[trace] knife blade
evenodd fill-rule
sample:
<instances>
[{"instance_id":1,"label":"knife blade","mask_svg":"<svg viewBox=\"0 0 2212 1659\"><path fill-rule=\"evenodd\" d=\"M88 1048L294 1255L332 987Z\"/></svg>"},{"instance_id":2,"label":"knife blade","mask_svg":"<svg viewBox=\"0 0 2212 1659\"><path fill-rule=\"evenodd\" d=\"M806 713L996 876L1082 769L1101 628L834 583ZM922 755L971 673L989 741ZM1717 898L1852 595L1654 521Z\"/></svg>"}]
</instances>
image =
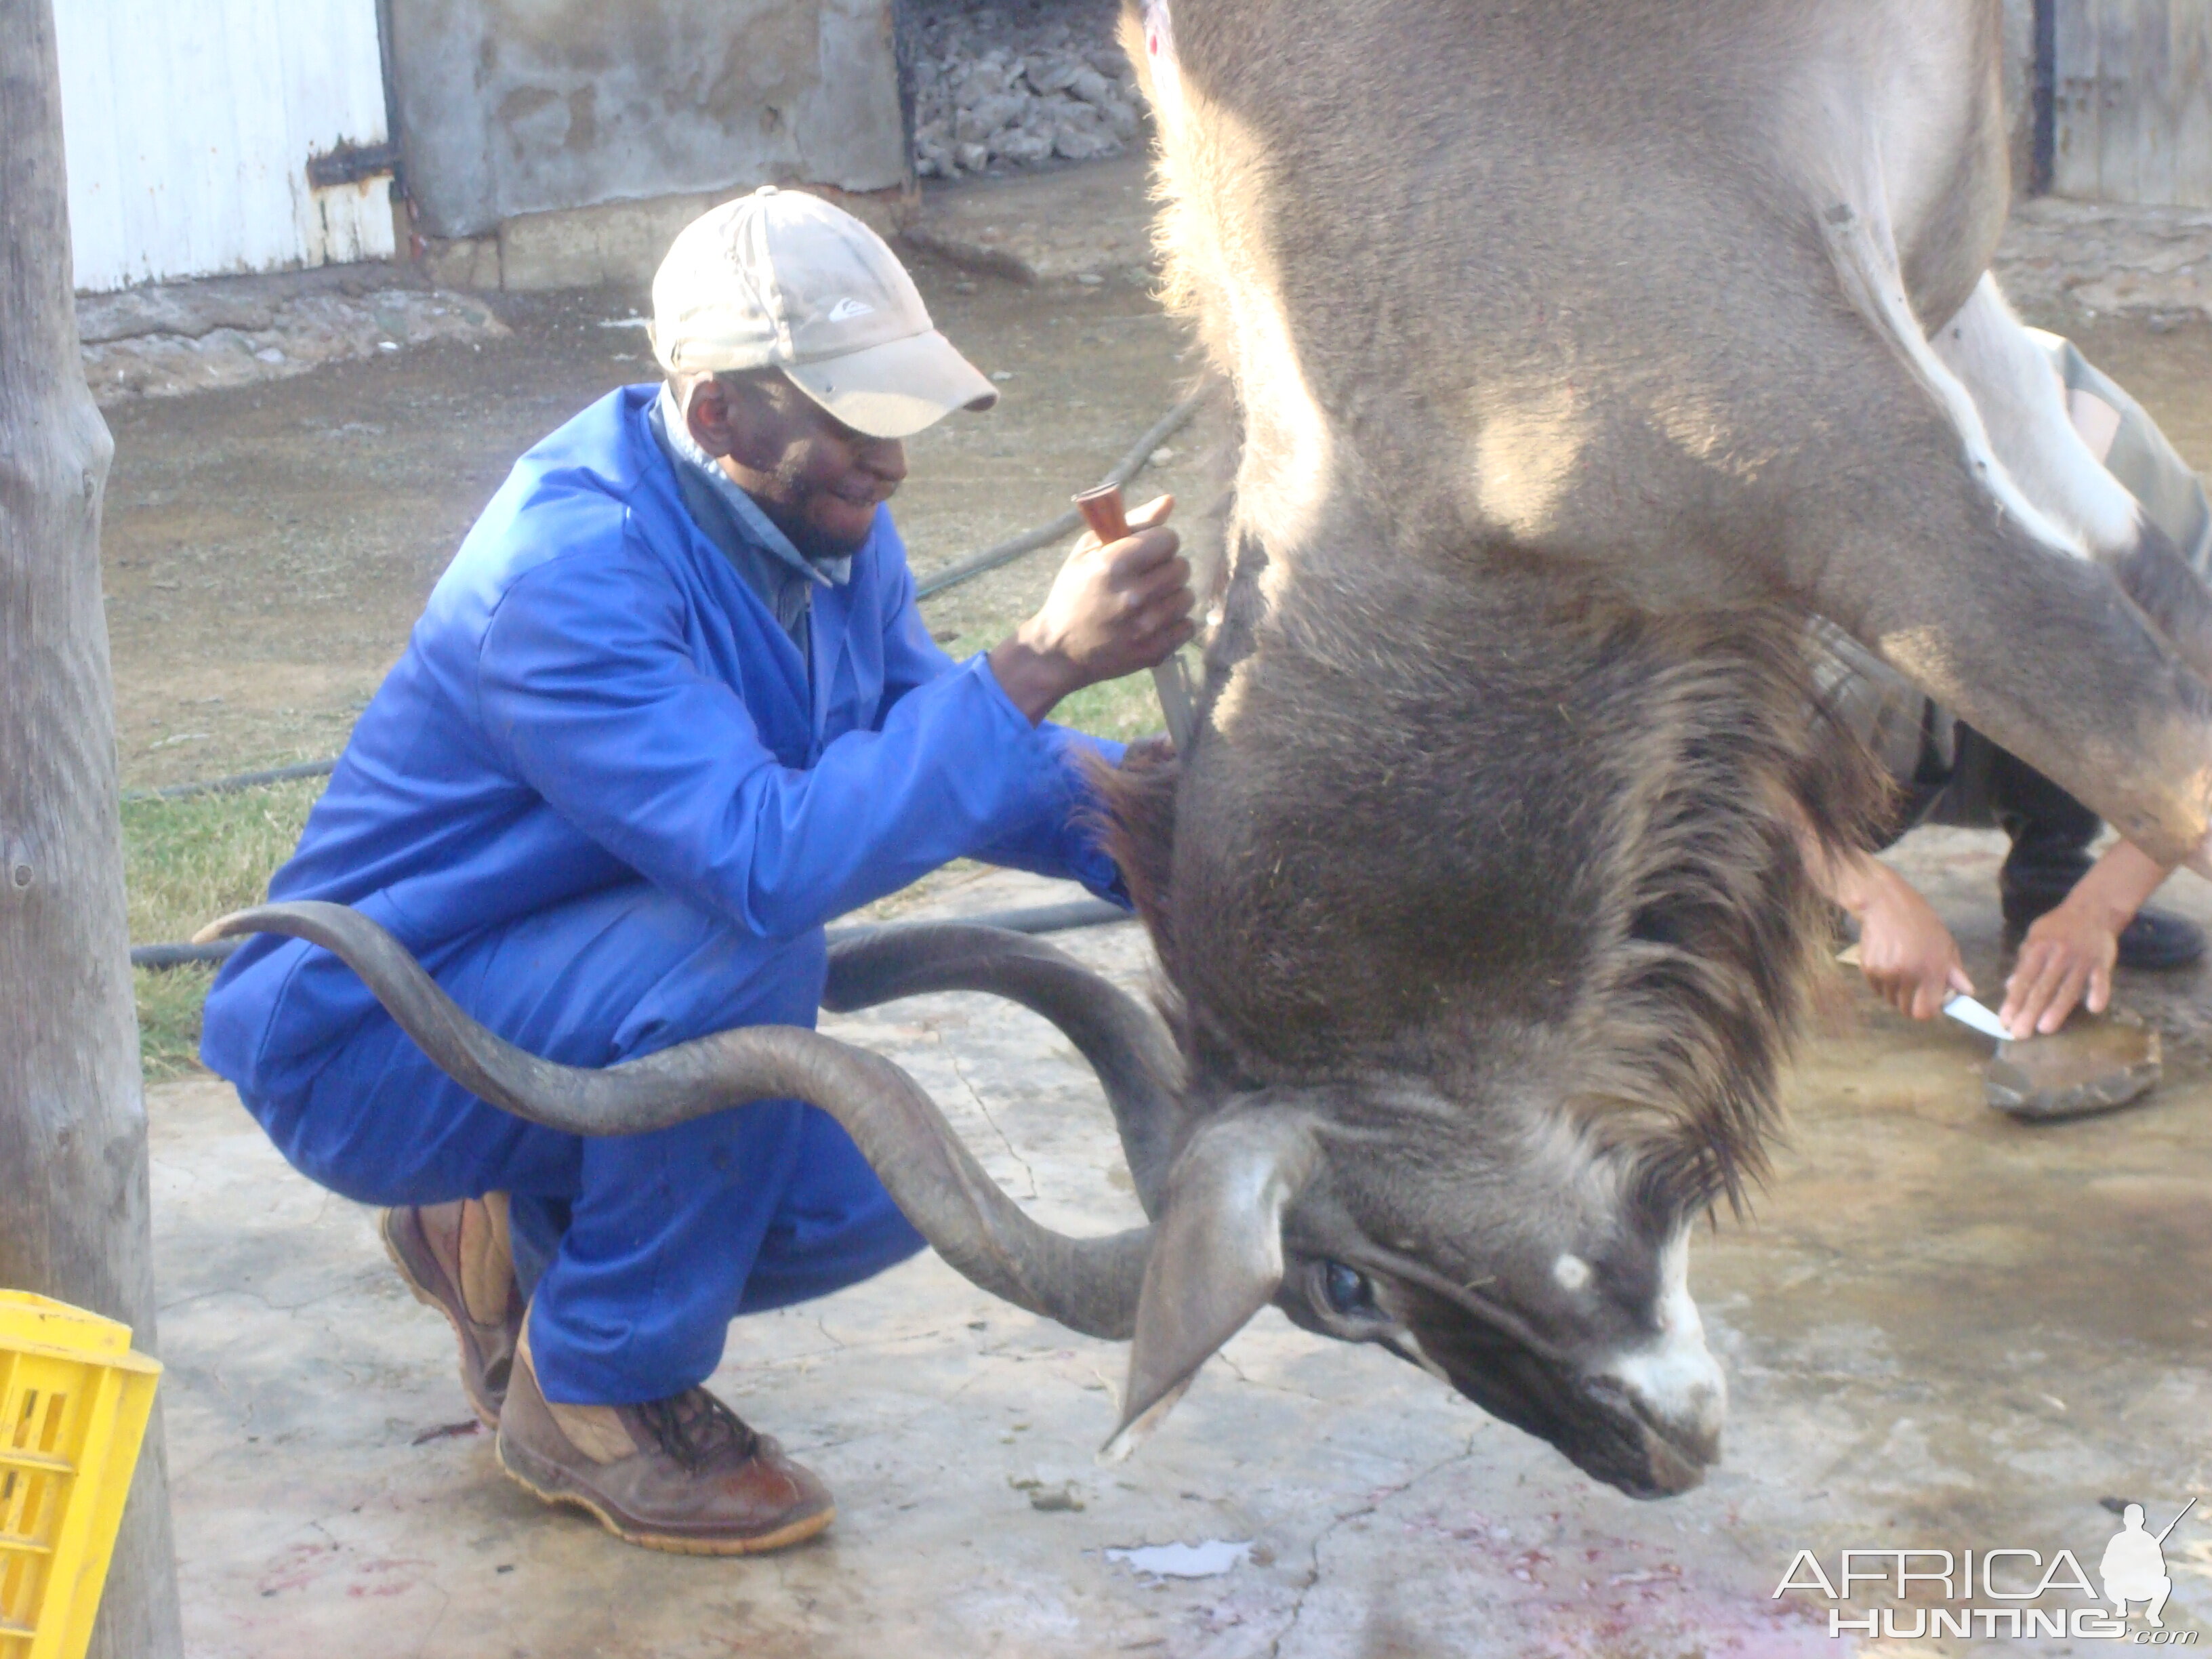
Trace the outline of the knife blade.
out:
<instances>
[{"instance_id":1,"label":"knife blade","mask_svg":"<svg viewBox=\"0 0 2212 1659\"><path fill-rule=\"evenodd\" d=\"M1948 1000L1942 1010L1945 1015L1981 1034L2002 1041L2009 1041L2011 1034L1992 1011L1970 995L1958 994Z\"/></svg>"}]
</instances>

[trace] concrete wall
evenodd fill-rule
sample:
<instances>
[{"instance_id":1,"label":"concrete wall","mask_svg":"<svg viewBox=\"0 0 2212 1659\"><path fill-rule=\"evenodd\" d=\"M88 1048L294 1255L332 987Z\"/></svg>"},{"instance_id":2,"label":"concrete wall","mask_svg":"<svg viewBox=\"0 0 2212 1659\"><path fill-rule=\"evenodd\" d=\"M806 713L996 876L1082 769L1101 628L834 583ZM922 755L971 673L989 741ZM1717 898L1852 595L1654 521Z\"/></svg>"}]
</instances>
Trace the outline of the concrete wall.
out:
<instances>
[{"instance_id":1,"label":"concrete wall","mask_svg":"<svg viewBox=\"0 0 2212 1659\"><path fill-rule=\"evenodd\" d=\"M514 216L771 182L823 183L850 191L884 190L902 181L904 163L890 0L386 0L386 24L409 186L425 234L442 239L481 236Z\"/></svg>"}]
</instances>

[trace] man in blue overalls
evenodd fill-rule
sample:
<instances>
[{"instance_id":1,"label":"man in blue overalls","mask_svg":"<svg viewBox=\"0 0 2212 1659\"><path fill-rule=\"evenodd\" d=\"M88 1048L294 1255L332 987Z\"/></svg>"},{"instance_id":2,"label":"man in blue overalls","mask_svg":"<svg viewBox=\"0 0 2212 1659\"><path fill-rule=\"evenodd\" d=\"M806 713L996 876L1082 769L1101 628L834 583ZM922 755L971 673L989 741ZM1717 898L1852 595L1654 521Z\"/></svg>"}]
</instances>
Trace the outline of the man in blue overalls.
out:
<instances>
[{"instance_id":1,"label":"man in blue overalls","mask_svg":"<svg viewBox=\"0 0 2212 1659\"><path fill-rule=\"evenodd\" d=\"M956 410L988 408L994 391L933 327L911 280L881 240L845 213L805 193L766 189L704 216L678 237L653 284L653 343L667 380L604 398L525 455L466 538L352 739L271 897L343 902L389 928L473 1016L532 1052L600 1067L732 1025L812 1023L825 974L824 922L963 855L1067 877L1117 896L1116 872L1086 829L1080 752L1116 750L1043 722L1067 692L1158 662L1190 635L1188 574L1159 502L1123 542L1078 547L1038 614L993 650L957 665L930 641L886 502L906 473L902 441ZM898 1262L922 1246L839 1127L799 1103L757 1104L647 1136L587 1140L532 1127L480 1101L434 1068L334 956L301 942L262 936L230 961L209 998L203 1049L296 1169L359 1202L387 1206L383 1236L410 1288L453 1321L465 1385L507 1473L546 1499L582 1506L628 1540L688 1553L744 1554L817 1534L834 1513L827 1490L705 1390L733 1317L830 1292Z\"/></svg>"}]
</instances>

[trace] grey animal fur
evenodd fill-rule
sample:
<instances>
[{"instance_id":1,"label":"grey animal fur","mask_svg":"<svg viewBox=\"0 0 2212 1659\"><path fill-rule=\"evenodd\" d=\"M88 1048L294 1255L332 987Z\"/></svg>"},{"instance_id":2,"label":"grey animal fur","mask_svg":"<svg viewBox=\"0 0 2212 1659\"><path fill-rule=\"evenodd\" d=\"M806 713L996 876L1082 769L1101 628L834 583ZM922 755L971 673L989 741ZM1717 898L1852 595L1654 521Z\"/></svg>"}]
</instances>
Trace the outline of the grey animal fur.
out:
<instances>
[{"instance_id":1,"label":"grey animal fur","mask_svg":"<svg viewBox=\"0 0 2212 1659\"><path fill-rule=\"evenodd\" d=\"M1849 842L1877 800L1864 761L1814 710L1801 641L1808 614L1823 613L2165 857L2201 856L2212 799L2212 698L2197 675L2212 601L2144 534L2098 565L2044 521L1921 333L1962 308L1982 280L2008 202L1996 0L1157 0L1129 5L1123 35L1158 112L1170 287L1236 391L1243 423L1224 616L1209 646L1204 730L1180 767L1112 781L1122 857L1158 944L1188 1073L1186 1135L1216 1162L1236 1136L1294 1120L1324 1152L1267 1213L1281 1259L1227 1298L1220 1240L1154 1242L1145 1301L1223 1309L1214 1328L1139 1314L1129 1413L1151 1416L1266 1294L1314 1328L1390 1346L1632 1493L1680 1491L1718 1450L1719 1390L1678 1279L1686 1222L1713 1198L1740 1200L1773 1127L1773 1086L1826 933L1798 837Z\"/></svg>"}]
</instances>

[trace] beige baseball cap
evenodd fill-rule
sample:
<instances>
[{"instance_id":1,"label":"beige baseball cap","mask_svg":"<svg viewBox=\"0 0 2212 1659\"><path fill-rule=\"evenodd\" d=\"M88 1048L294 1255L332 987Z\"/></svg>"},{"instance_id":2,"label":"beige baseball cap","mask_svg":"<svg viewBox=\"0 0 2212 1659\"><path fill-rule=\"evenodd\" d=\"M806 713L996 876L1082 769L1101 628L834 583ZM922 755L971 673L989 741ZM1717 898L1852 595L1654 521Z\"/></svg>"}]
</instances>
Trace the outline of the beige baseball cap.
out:
<instances>
[{"instance_id":1,"label":"beige baseball cap","mask_svg":"<svg viewBox=\"0 0 2212 1659\"><path fill-rule=\"evenodd\" d=\"M986 410L998 400L993 384L937 331L912 279L883 240L849 213L804 191L768 186L707 212L679 233L654 276L650 333L656 356L670 374L778 368L838 420L871 436L902 438L920 432L957 409Z\"/></svg>"}]
</instances>

